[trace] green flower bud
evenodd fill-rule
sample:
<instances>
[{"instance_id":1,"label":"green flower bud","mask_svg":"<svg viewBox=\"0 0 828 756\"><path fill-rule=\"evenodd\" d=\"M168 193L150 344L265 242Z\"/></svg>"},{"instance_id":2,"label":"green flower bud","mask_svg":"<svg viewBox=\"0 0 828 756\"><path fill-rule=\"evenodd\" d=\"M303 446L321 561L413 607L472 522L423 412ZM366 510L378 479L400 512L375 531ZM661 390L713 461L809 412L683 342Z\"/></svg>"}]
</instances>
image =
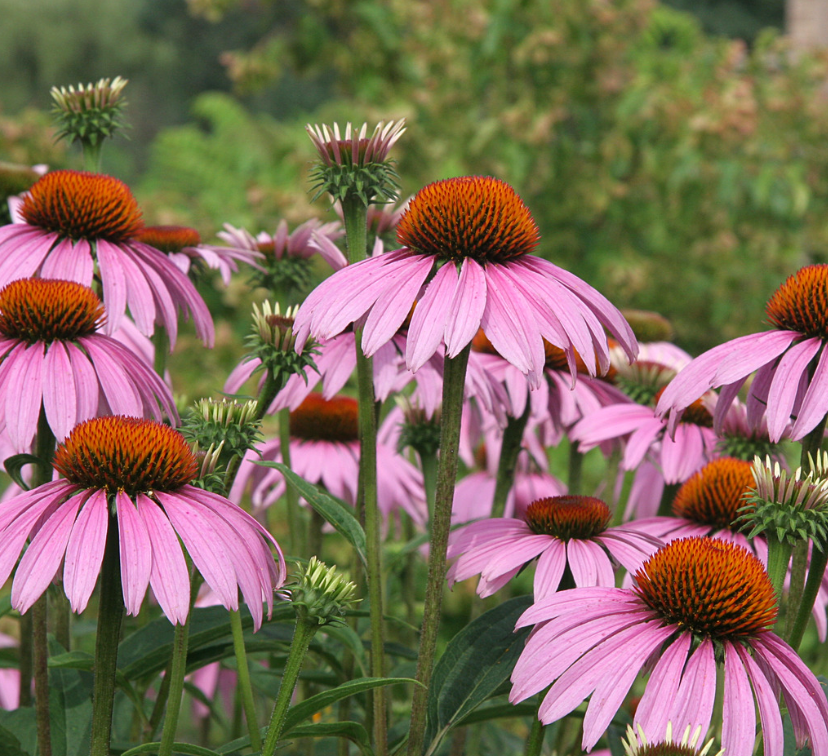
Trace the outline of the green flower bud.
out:
<instances>
[{"instance_id":1,"label":"green flower bud","mask_svg":"<svg viewBox=\"0 0 828 756\"><path fill-rule=\"evenodd\" d=\"M356 585L348 580L347 576L337 572L336 567L329 567L313 556L302 569L294 582L286 586L290 591L293 603L300 619L320 626L328 624L344 624L342 618L347 610L354 608L361 599L355 597Z\"/></svg>"}]
</instances>

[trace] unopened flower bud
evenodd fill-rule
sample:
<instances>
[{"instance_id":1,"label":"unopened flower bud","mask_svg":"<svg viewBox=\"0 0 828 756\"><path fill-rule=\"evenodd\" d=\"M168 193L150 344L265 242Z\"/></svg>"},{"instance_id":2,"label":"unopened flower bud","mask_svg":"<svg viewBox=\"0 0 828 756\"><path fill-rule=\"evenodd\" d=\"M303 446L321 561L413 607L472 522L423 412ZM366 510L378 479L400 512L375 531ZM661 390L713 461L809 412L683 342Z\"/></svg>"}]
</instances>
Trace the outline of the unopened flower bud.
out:
<instances>
[{"instance_id":1,"label":"unopened flower bud","mask_svg":"<svg viewBox=\"0 0 828 756\"><path fill-rule=\"evenodd\" d=\"M342 618L347 610L354 608L360 599L355 597L356 585L348 580L347 576L337 572L336 567L329 567L314 556L308 561L293 584L287 586L291 592L292 600L300 619L320 625L344 623Z\"/></svg>"}]
</instances>

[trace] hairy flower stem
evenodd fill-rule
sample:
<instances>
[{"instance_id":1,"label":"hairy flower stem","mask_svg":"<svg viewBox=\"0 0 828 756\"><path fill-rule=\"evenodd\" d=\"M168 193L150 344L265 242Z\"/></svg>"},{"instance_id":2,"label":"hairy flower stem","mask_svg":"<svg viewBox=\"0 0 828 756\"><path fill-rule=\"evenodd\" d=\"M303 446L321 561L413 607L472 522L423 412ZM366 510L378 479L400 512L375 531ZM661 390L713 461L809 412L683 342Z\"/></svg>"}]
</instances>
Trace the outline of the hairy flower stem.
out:
<instances>
[{"instance_id":1,"label":"hairy flower stem","mask_svg":"<svg viewBox=\"0 0 828 756\"><path fill-rule=\"evenodd\" d=\"M19 624L20 640L19 648L20 660L19 702L20 708L32 706L33 653L33 621L31 611L20 616Z\"/></svg>"},{"instance_id":2,"label":"hairy flower stem","mask_svg":"<svg viewBox=\"0 0 828 756\"><path fill-rule=\"evenodd\" d=\"M165 327L156 323L154 332L151 339L154 347L154 369L163 381L170 349L169 336Z\"/></svg>"},{"instance_id":3,"label":"hairy flower stem","mask_svg":"<svg viewBox=\"0 0 828 756\"><path fill-rule=\"evenodd\" d=\"M421 685L415 688L412 706L411 723L407 752L409 756L421 756L423 750L428 689L433 669L440 618L446 567L446 556L457 471L460 428L463 406L465 377L470 349L470 343L454 358L446 357L444 363L440 452L434 512L432 520L427 582L416 678Z\"/></svg>"},{"instance_id":4,"label":"hairy flower stem","mask_svg":"<svg viewBox=\"0 0 828 756\"><path fill-rule=\"evenodd\" d=\"M437 454L429 454L427 455L420 455L421 467L423 475L423 480L427 506L430 522L433 515L436 488L437 466Z\"/></svg>"},{"instance_id":5,"label":"hairy flower stem","mask_svg":"<svg viewBox=\"0 0 828 756\"><path fill-rule=\"evenodd\" d=\"M785 539L780 541L772 528L766 532L768 548L768 557L767 572L776 596L777 606L782 607L782 602L784 581L786 577L793 546ZM777 620L776 626L780 628L781 616Z\"/></svg>"},{"instance_id":6,"label":"hairy flower stem","mask_svg":"<svg viewBox=\"0 0 828 756\"><path fill-rule=\"evenodd\" d=\"M582 477L583 459L584 455L579 450L579 445L577 441L570 441L568 467L568 478L567 482L569 495L580 495L582 487Z\"/></svg>"},{"instance_id":7,"label":"hairy flower stem","mask_svg":"<svg viewBox=\"0 0 828 756\"><path fill-rule=\"evenodd\" d=\"M192 610L188 614L185 623L175 625L174 632L172 663L170 669L170 682L167 708L158 752L158 756L172 756L176 731L180 712L186 665L190 619Z\"/></svg>"},{"instance_id":8,"label":"hairy flower stem","mask_svg":"<svg viewBox=\"0 0 828 756\"><path fill-rule=\"evenodd\" d=\"M298 493L293 486L287 485L285 494L287 509L288 537L288 554L306 557L312 556L307 551L307 540L305 536L300 510ZM290 410L286 408L279 411L279 432L280 452L282 463L289 468L291 467L290 436Z\"/></svg>"},{"instance_id":9,"label":"hairy flower stem","mask_svg":"<svg viewBox=\"0 0 828 756\"><path fill-rule=\"evenodd\" d=\"M808 570L808 575L790 635L788 641L793 649L797 650L803 638L806 626L822 582L828 560L828 550L818 549L814 547L811 554L810 564ZM792 615L794 610L792 604L788 610Z\"/></svg>"},{"instance_id":10,"label":"hairy flower stem","mask_svg":"<svg viewBox=\"0 0 828 756\"><path fill-rule=\"evenodd\" d=\"M791 636L800 605L802 601L808 561L808 540L799 540L793 548L793 556L791 564L787 602L785 608L785 630L784 637L789 640Z\"/></svg>"},{"instance_id":11,"label":"hairy flower stem","mask_svg":"<svg viewBox=\"0 0 828 756\"><path fill-rule=\"evenodd\" d=\"M98 141L97 145L92 145L89 140L82 140L82 146L84 170L94 173L100 173L102 165L102 152L103 140Z\"/></svg>"},{"instance_id":12,"label":"hairy flower stem","mask_svg":"<svg viewBox=\"0 0 828 756\"><path fill-rule=\"evenodd\" d=\"M48 660L47 622L47 595L45 591L32 608L32 639L33 674L35 685L35 705L37 728L38 753L42 756L52 756L49 702ZM48 483L52 478L52 459L54 455L56 440L46 417L45 409L41 407L37 426L36 455L39 460L35 469L33 482L35 488Z\"/></svg>"},{"instance_id":13,"label":"hairy flower stem","mask_svg":"<svg viewBox=\"0 0 828 756\"><path fill-rule=\"evenodd\" d=\"M530 403L527 399L526 407L522 415L518 418L509 418L503 436L496 478L496 484L492 508L491 517L496 518L503 517L509 492L514 484L515 469L522 444L523 434L527 424L530 411Z\"/></svg>"},{"instance_id":14,"label":"hairy flower stem","mask_svg":"<svg viewBox=\"0 0 828 756\"><path fill-rule=\"evenodd\" d=\"M536 715L533 721L526 742L524 752L525 756L539 756L542 749L546 727L542 723Z\"/></svg>"},{"instance_id":15,"label":"hairy flower stem","mask_svg":"<svg viewBox=\"0 0 828 756\"><path fill-rule=\"evenodd\" d=\"M368 256L367 243L367 206L360 198L352 196L344 199L341 203L346 234L346 242L349 264L353 264L362 260Z\"/></svg>"},{"instance_id":16,"label":"hairy flower stem","mask_svg":"<svg viewBox=\"0 0 828 756\"><path fill-rule=\"evenodd\" d=\"M261 739L257 719L243 633L241 616L239 610L230 610L230 618L234 649L237 663L238 689L241 697L253 751L259 751L261 747Z\"/></svg>"},{"instance_id":17,"label":"hairy flower stem","mask_svg":"<svg viewBox=\"0 0 828 756\"><path fill-rule=\"evenodd\" d=\"M282 733L293 693L308 648L319 626L314 622L301 619L297 619L292 642L284 669L281 682L262 750L262 756L273 756L279 739Z\"/></svg>"},{"instance_id":18,"label":"hairy flower stem","mask_svg":"<svg viewBox=\"0 0 828 756\"><path fill-rule=\"evenodd\" d=\"M659 507L657 512L658 516L672 516L672 507L677 493L681 486L681 483L666 483L664 487Z\"/></svg>"},{"instance_id":19,"label":"hairy flower stem","mask_svg":"<svg viewBox=\"0 0 828 756\"><path fill-rule=\"evenodd\" d=\"M91 745L90 756L110 756L111 729L116 683L117 655L124 609L120 572L119 538L117 520L110 513L103 564L101 571L101 587L95 652Z\"/></svg>"}]
</instances>

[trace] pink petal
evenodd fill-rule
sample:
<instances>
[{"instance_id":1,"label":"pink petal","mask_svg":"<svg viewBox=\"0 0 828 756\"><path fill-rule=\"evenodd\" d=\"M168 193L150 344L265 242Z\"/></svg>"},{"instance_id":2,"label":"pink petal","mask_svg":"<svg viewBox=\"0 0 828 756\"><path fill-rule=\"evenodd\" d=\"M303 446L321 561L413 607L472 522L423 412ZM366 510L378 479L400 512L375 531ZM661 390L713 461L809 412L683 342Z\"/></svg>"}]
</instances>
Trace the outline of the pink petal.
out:
<instances>
[{"instance_id":1,"label":"pink petal","mask_svg":"<svg viewBox=\"0 0 828 756\"><path fill-rule=\"evenodd\" d=\"M567 543L567 557L570 568L577 587L587 587L599 585L609 587L614 587L615 583L614 573L609 559L604 551L597 543L572 538Z\"/></svg>"},{"instance_id":2,"label":"pink petal","mask_svg":"<svg viewBox=\"0 0 828 756\"><path fill-rule=\"evenodd\" d=\"M557 591L566 566L566 546L557 539L553 539L546 550L540 556L536 566L533 586L535 599L539 600L547 597Z\"/></svg>"},{"instance_id":3,"label":"pink petal","mask_svg":"<svg viewBox=\"0 0 828 756\"><path fill-rule=\"evenodd\" d=\"M77 401L75 391L75 383L70 360L63 342L56 339L47 348L44 361L43 392L43 403L49 425L57 440L62 442L77 423Z\"/></svg>"},{"instance_id":4,"label":"pink petal","mask_svg":"<svg viewBox=\"0 0 828 756\"><path fill-rule=\"evenodd\" d=\"M747 336L728 342L730 353L721 360L715 375L715 386L733 383L763 366L774 361L776 357L783 353L800 335L796 332L776 330Z\"/></svg>"},{"instance_id":5,"label":"pink petal","mask_svg":"<svg viewBox=\"0 0 828 756\"><path fill-rule=\"evenodd\" d=\"M751 687L748 677L735 649L735 643L725 643L725 677L724 681L722 745L728 756L752 756L755 739L755 709Z\"/></svg>"},{"instance_id":6,"label":"pink petal","mask_svg":"<svg viewBox=\"0 0 828 756\"><path fill-rule=\"evenodd\" d=\"M406 349L406 362L410 371L418 371L434 353L444 338L445 329L450 316L452 303L457 291L458 277L454 263L449 261L438 270L415 307L409 328Z\"/></svg>"},{"instance_id":7,"label":"pink petal","mask_svg":"<svg viewBox=\"0 0 828 756\"><path fill-rule=\"evenodd\" d=\"M790 420L802 375L807 371L809 364L822 345L821 339L811 338L793 345L782 356L776 368L768 396L767 403L768 435L771 441L776 442L781 438Z\"/></svg>"},{"instance_id":8,"label":"pink petal","mask_svg":"<svg viewBox=\"0 0 828 756\"><path fill-rule=\"evenodd\" d=\"M116 497L116 504L118 521L121 575L124 603L127 614L137 616L139 612L150 581L153 561L153 546L143 519L138 512L136 505L126 493L120 491Z\"/></svg>"},{"instance_id":9,"label":"pink petal","mask_svg":"<svg viewBox=\"0 0 828 756\"><path fill-rule=\"evenodd\" d=\"M24 352L15 354L14 372L10 375L5 399L6 409L6 425L8 437L16 452L27 452L36 433L38 420L42 404L42 370L44 343L30 345Z\"/></svg>"},{"instance_id":10,"label":"pink petal","mask_svg":"<svg viewBox=\"0 0 828 756\"><path fill-rule=\"evenodd\" d=\"M85 500L73 527L66 549L63 574L64 589L70 601L72 611L80 613L85 609L94 589L102 565L107 535L109 518L106 492L102 490L93 491ZM83 494L79 499L84 498L87 494Z\"/></svg>"},{"instance_id":11,"label":"pink petal","mask_svg":"<svg viewBox=\"0 0 828 756\"><path fill-rule=\"evenodd\" d=\"M773 687L757 664L744 647L737 643L731 645L728 650L735 650L746 670L751 681L759 710L762 733L766 753L773 754L782 753L784 746L784 731L776 693Z\"/></svg>"},{"instance_id":12,"label":"pink petal","mask_svg":"<svg viewBox=\"0 0 828 756\"><path fill-rule=\"evenodd\" d=\"M683 669L686 661L692 638L691 633L682 633L663 652L651 674L635 713L634 730L640 725L649 739L662 738L670 718L670 707L677 695Z\"/></svg>"},{"instance_id":13,"label":"pink petal","mask_svg":"<svg viewBox=\"0 0 828 756\"><path fill-rule=\"evenodd\" d=\"M799 409L798 415L792 429L791 436L794 440L800 440L816 426L828 413L828 349L823 349L816 367L807 392Z\"/></svg>"},{"instance_id":14,"label":"pink petal","mask_svg":"<svg viewBox=\"0 0 828 756\"><path fill-rule=\"evenodd\" d=\"M465 258L462 264L460 276L452 298L445 330L446 355L450 358L456 357L478 332L487 301L487 288L484 268L471 258Z\"/></svg>"},{"instance_id":15,"label":"pink petal","mask_svg":"<svg viewBox=\"0 0 828 756\"><path fill-rule=\"evenodd\" d=\"M56 243L44 261L40 271L40 276L44 278L73 281L86 286L91 286L93 281L94 266L89 241L79 239L76 243L66 237Z\"/></svg>"},{"instance_id":16,"label":"pink petal","mask_svg":"<svg viewBox=\"0 0 828 756\"><path fill-rule=\"evenodd\" d=\"M710 726L716 690L716 663L714 657L712 640L705 638L689 659L684 672L677 696L670 707L670 717L675 732L682 733L689 724L692 733L698 726L704 734Z\"/></svg>"}]
</instances>

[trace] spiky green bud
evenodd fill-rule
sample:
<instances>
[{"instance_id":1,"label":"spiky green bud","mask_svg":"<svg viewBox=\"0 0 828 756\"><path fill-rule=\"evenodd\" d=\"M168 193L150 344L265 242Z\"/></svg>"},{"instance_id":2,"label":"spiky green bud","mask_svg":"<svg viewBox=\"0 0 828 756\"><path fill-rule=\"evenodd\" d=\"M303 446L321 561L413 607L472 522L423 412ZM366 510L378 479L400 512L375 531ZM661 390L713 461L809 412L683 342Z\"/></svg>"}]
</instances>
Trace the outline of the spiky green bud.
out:
<instances>
[{"instance_id":1,"label":"spiky green bud","mask_svg":"<svg viewBox=\"0 0 828 756\"><path fill-rule=\"evenodd\" d=\"M298 616L303 621L321 626L328 624L344 624L343 617L346 611L355 607L361 599L356 597L356 585L348 580L348 576L337 572L336 567L329 567L313 556L300 571L293 583L287 585Z\"/></svg>"},{"instance_id":2,"label":"spiky green bud","mask_svg":"<svg viewBox=\"0 0 828 756\"><path fill-rule=\"evenodd\" d=\"M122 112L126 102L122 98L122 91L129 81L118 76L113 80L106 78L90 84L65 87L53 87L50 92L54 102L53 113L58 131L58 138L69 138L94 148L125 125L122 119Z\"/></svg>"}]
</instances>

